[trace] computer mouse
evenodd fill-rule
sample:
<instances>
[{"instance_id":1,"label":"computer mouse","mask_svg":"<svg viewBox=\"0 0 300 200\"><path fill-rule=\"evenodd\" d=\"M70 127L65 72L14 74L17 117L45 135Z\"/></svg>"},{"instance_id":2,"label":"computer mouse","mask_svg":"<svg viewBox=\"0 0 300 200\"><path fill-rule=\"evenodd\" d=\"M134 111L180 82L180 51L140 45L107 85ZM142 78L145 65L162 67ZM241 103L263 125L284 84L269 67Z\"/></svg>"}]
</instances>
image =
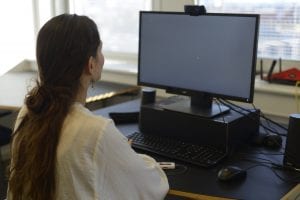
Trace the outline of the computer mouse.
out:
<instances>
[{"instance_id":1,"label":"computer mouse","mask_svg":"<svg viewBox=\"0 0 300 200\"><path fill-rule=\"evenodd\" d=\"M282 144L282 139L280 135L271 134L267 134L269 135L265 136L263 143L265 147L272 149L277 149L281 148Z\"/></svg>"},{"instance_id":2,"label":"computer mouse","mask_svg":"<svg viewBox=\"0 0 300 200\"><path fill-rule=\"evenodd\" d=\"M253 138L252 143L257 146L262 146L269 149L277 149L281 148L282 144L282 139L280 135L270 134L261 134Z\"/></svg>"},{"instance_id":3,"label":"computer mouse","mask_svg":"<svg viewBox=\"0 0 300 200\"><path fill-rule=\"evenodd\" d=\"M241 180L245 178L247 174L247 171L236 166L228 166L224 167L218 171L218 176L217 174L218 180L223 181L228 181Z\"/></svg>"}]
</instances>

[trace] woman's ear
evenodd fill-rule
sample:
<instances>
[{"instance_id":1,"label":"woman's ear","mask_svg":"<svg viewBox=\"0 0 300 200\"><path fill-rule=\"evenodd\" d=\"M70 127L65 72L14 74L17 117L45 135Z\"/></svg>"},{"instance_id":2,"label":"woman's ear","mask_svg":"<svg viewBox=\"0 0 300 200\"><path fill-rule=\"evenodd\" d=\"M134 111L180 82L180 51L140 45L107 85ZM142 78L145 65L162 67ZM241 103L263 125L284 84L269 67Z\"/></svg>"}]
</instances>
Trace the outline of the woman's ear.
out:
<instances>
[{"instance_id":1,"label":"woman's ear","mask_svg":"<svg viewBox=\"0 0 300 200\"><path fill-rule=\"evenodd\" d=\"M91 56L90 55L86 68L86 70L89 75L93 75L93 72L95 67L94 58Z\"/></svg>"}]
</instances>

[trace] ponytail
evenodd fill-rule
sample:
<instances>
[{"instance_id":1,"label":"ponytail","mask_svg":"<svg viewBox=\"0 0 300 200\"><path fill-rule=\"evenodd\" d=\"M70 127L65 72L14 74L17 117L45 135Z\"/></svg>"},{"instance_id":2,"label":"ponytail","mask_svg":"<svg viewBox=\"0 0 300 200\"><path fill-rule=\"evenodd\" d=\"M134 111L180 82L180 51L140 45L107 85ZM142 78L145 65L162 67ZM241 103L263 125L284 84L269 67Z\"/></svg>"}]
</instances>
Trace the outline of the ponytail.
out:
<instances>
[{"instance_id":1,"label":"ponytail","mask_svg":"<svg viewBox=\"0 0 300 200\"><path fill-rule=\"evenodd\" d=\"M36 87L30 91L25 100L27 111L20 124L13 134L12 157L9 179L9 193L14 199L51 200L55 199L56 187L56 153L58 144L64 121L70 110L76 98L80 87L80 79L84 68L87 64L90 56L95 56L100 42L100 38L96 24L92 20L85 16L64 14L55 17L50 20L43 26L39 32L37 40L36 54L39 73L39 80Z\"/></svg>"}]
</instances>

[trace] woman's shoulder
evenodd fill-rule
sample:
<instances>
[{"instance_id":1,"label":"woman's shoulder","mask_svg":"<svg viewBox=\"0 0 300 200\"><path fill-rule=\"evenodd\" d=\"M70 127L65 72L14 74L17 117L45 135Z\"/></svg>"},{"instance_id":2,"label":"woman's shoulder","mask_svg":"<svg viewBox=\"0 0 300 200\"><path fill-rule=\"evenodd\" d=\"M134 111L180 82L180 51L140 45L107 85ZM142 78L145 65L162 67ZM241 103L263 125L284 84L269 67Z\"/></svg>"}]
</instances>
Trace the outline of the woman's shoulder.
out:
<instances>
[{"instance_id":1,"label":"woman's shoulder","mask_svg":"<svg viewBox=\"0 0 300 200\"><path fill-rule=\"evenodd\" d=\"M75 103L72 108L70 112L70 117L74 120L78 121L80 124L85 125L91 128L93 127L98 128L102 128L106 125L112 122L112 120L99 115L96 115L86 108L81 104L77 103Z\"/></svg>"},{"instance_id":2,"label":"woman's shoulder","mask_svg":"<svg viewBox=\"0 0 300 200\"><path fill-rule=\"evenodd\" d=\"M70 141L75 142L80 142L74 146L80 147L77 146L83 145L87 145L91 147L95 145L95 142L100 140L103 136L110 124L113 123L111 119L105 118L101 116L94 115L92 112L87 109L82 105L77 104L72 106L69 113L65 119L62 130L61 139L62 143L69 143ZM83 144L82 141L86 141Z\"/></svg>"}]
</instances>

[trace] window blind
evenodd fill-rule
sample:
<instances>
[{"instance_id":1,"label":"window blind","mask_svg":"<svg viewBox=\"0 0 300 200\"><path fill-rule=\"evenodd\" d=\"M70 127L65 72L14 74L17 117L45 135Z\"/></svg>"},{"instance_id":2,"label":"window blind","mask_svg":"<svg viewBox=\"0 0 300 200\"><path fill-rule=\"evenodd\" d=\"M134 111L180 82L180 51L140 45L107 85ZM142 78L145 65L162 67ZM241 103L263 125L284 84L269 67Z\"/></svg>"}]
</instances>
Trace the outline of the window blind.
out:
<instances>
[{"instance_id":1,"label":"window blind","mask_svg":"<svg viewBox=\"0 0 300 200\"><path fill-rule=\"evenodd\" d=\"M258 54L258 58L267 58L276 59L281 58L287 60L300 60L300 1L298 0L243 0L244 1L236 0L201 0L196 2L196 4L205 6L207 11L211 13L251 13L260 14L260 24L259 35Z\"/></svg>"}]
</instances>

